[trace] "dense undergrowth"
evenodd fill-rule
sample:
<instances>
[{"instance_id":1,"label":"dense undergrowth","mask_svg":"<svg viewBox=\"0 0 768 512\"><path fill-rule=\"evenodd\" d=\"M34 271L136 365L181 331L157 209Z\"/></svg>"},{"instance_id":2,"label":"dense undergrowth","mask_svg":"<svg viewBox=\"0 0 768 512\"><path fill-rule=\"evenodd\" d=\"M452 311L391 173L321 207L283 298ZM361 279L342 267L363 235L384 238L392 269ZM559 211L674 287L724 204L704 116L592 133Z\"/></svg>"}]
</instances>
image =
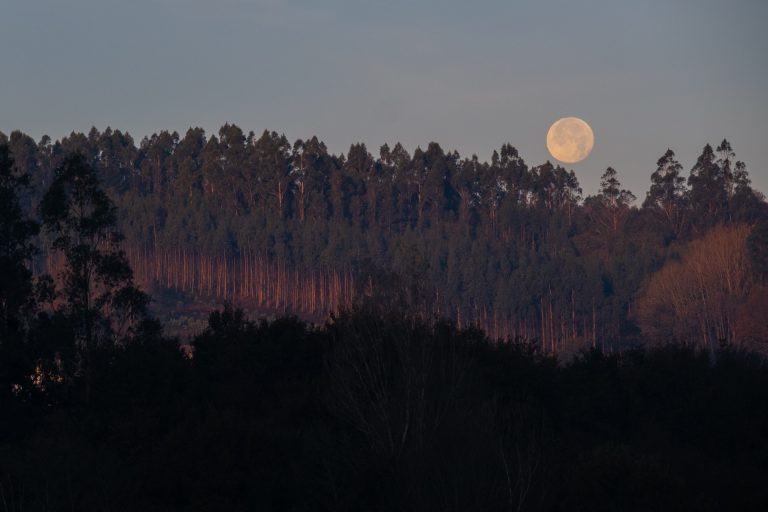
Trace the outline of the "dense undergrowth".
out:
<instances>
[{"instance_id":1,"label":"dense undergrowth","mask_svg":"<svg viewBox=\"0 0 768 512\"><path fill-rule=\"evenodd\" d=\"M347 312L318 329L291 317L253 323L229 307L211 314L207 329L194 339L194 357L185 356L174 342L148 329L130 345L101 349L94 355L92 392L87 395L82 377L75 375L3 397L0 485L2 510L675 510L759 510L768 500L768 369L763 359L724 347L713 356L678 345L607 355L596 350L562 364L524 344L491 342L480 330L458 329L448 321L424 322L393 313Z\"/></svg>"}]
</instances>

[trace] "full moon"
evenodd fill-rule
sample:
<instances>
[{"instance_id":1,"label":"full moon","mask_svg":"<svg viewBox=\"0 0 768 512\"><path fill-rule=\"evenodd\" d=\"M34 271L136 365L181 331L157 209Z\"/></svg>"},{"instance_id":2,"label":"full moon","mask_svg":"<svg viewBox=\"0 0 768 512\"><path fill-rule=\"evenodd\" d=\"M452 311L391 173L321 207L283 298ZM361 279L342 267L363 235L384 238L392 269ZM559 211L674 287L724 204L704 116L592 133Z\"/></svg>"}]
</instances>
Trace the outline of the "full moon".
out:
<instances>
[{"instance_id":1,"label":"full moon","mask_svg":"<svg viewBox=\"0 0 768 512\"><path fill-rule=\"evenodd\" d=\"M552 124L547 133L547 147L552 156L559 161L570 164L578 162L586 158L590 153L594 145L594 135L590 126L584 120L574 117L566 117L558 120Z\"/></svg>"}]
</instances>

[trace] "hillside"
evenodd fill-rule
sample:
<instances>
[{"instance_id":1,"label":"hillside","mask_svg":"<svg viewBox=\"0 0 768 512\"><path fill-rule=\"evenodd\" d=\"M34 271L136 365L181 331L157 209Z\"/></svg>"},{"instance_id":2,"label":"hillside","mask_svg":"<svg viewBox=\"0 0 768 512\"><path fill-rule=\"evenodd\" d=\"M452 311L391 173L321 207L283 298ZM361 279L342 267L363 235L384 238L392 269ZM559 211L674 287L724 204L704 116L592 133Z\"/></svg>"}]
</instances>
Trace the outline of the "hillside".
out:
<instances>
[{"instance_id":1,"label":"hillside","mask_svg":"<svg viewBox=\"0 0 768 512\"><path fill-rule=\"evenodd\" d=\"M97 170L103 185L117 206L125 248L140 284L168 301L156 301L157 314L170 318L194 303L213 306L227 300L260 314L293 313L312 320L323 320L332 311L366 301L396 303L426 317L437 315L453 319L460 326L477 324L492 336L536 340L550 352L600 344L611 346L636 342L641 331L690 339L695 335L713 341L751 339L752 313L740 307L765 303L756 262L743 270L746 281L737 290L717 291L716 301L728 301L733 314L716 322L705 319L685 331L661 332L647 322L654 300L647 286L668 261L680 261L692 240L705 239L714 226L736 230L741 248L756 222L764 222L768 208L761 193L751 189L747 171L726 140L715 148L707 144L686 177L672 150L667 150L649 172L649 190L639 199L621 186L617 171L606 169L598 194L584 197L575 173L548 162L530 167L511 145L505 145L486 162L445 150L435 143L409 154L401 145L383 145L375 157L361 144L352 145L346 155L331 155L317 138L292 142L276 133L247 134L232 124L209 136L197 127L184 134L161 132L136 143L128 134L112 129L73 134L57 142L45 137L38 143L18 131L7 137L17 170L31 175L33 188L24 204L33 213L54 170L66 154L80 151ZM753 252L742 252L746 261L764 256L765 234L753 237ZM49 259L38 261L39 270L57 271L62 263L48 250ZM678 313L659 306L672 323Z\"/></svg>"}]
</instances>

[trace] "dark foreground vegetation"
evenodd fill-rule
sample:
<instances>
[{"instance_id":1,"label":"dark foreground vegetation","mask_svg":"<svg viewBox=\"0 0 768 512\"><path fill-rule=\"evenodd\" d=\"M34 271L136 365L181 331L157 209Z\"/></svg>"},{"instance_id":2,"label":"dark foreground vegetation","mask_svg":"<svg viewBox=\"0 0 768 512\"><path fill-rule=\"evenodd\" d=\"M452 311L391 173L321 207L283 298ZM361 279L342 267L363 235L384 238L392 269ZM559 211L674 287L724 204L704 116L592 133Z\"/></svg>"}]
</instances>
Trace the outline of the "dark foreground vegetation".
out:
<instances>
[{"instance_id":1,"label":"dark foreground vegetation","mask_svg":"<svg viewBox=\"0 0 768 512\"><path fill-rule=\"evenodd\" d=\"M188 360L174 342L146 332L124 346L103 347L91 352L91 393L87 392L83 376L66 375L3 397L0 454L0 510L9 510L586 510L764 510L768 497L768 369L762 359L724 348L711 356L677 345L610 355L592 350L563 365L523 344L490 342L480 331L459 330L447 322L425 323L401 316L360 311L343 314L319 330L290 317L259 323L246 321L238 311L228 308L211 314L208 329L194 340L195 356Z\"/></svg>"},{"instance_id":2,"label":"dark foreground vegetation","mask_svg":"<svg viewBox=\"0 0 768 512\"><path fill-rule=\"evenodd\" d=\"M715 222L651 278L640 315L653 347L604 351L611 329L597 329L597 308L592 306L592 349L556 359L558 332L568 337L568 325L576 326L576 298L571 294L572 320L558 319L554 303L539 296L540 323L525 336L502 340L427 314L424 275L379 274L390 286L388 293L365 293L362 300L317 327L290 316L253 322L232 305L211 314L206 328L185 352L149 312L150 298L136 285L119 226L119 215L87 155L76 152L62 158L36 205L34 221L25 205L31 178L14 164L7 146L0 146L0 511L203 510L764 510L768 499L768 368L764 358L747 351L747 339L764 348L764 302L768 232L759 219ZM53 276L34 270L34 263L42 248L60 260ZM599 281L603 298L612 296L615 282ZM750 192L755 213L765 209L761 198ZM548 252L546 244L530 250ZM596 285L581 274L582 284Z\"/></svg>"}]
</instances>

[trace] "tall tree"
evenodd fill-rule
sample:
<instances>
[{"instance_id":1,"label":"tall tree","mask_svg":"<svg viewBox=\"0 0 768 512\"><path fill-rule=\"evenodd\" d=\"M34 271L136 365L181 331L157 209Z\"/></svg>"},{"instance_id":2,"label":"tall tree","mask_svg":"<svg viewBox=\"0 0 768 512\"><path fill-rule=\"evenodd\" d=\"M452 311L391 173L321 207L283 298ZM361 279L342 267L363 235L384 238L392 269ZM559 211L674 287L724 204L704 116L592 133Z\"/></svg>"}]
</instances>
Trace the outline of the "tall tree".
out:
<instances>
[{"instance_id":1,"label":"tall tree","mask_svg":"<svg viewBox=\"0 0 768 512\"><path fill-rule=\"evenodd\" d=\"M609 166L602 176L600 184L601 188L597 198L597 221L612 232L617 233L625 220L630 207L636 198L632 192L621 188L621 184L618 179L616 170Z\"/></svg>"},{"instance_id":2,"label":"tall tree","mask_svg":"<svg viewBox=\"0 0 768 512\"><path fill-rule=\"evenodd\" d=\"M125 340L145 315L149 297L134 286L132 272L121 246L122 236L116 228L116 210L106 193L101 189L95 170L79 152L66 159L55 172L54 180L43 198L40 208L45 229L53 236L53 250L62 252L67 262L61 278L63 300L62 311L70 321L76 337L81 356L86 361L90 352L96 348Z\"/></svg>"},{"instance_id":3,"label":"tall tree","mask_svg":"<svg viewBox=\"0 0 768 512\"><path fill-rule=\"evenodd\" d=\"M651 177L652 185L643 204L644 208L652 208L659 212L670 230L676 237L680 237L686 218L685 204L686 198L685 178L681 176L682 166L676 159L674 151L668 149L658 161L656 170Z\"/></svg>"},{"instance_id":4,"label":"tall tree","mask_svg":"<svg viewBox=\"0 0 768 512\"><path fill-rule=\"evenodd\" d=\"M699 231L703 230L719 221L726 220L727 214L728 198L725 181L721 167L717 163L715 153L711 145L707 144L698 158L696 164L692 167L688 182L690 189L690 196L696 227Z\"/></svg>"},{"instance_id":5,"label":"tall tree","mask_svg":"<svg viewBox=\"0 0 768 512\"><path fill-rule=\"evenodd\" d=\"M717 165L719 168L719 174L722 180L723 187L729 201L733 196L735 187L734 176L734 168L737 162L735 160L735 154L729 142L725 138L716 149L718 154Z\"/></svg>"},{"instance_id":6,"label":"tall tree","mask_svg":"<svg viewBox=\"0 0 768 512\"><path fill-rule=\"evenodd\" d=\"M30 177L26 174L17 174L13 172L14 165L7 145L0 144L0 277L0 339L4 339L19 328L20 316L24 307L28 305L32 295L32 274L30 270L31 259L35 252L35 247L31 239L38 233L38 225L24 216L19 199L19 192L28 186Z\"/></svg>"},{"instance_id":7,"label":"tall tree","mask_svg":"<svg viewBox=\"0 0 768 512\"><path fill-rule=\"evenodd\" d=\"M32 239L38 230L38 224L25 218L20 202L20 191L28 187L29 175L13 173L14 165L7 145L0 142L0 408L9 412L7 400L12 397L13 389L27 382L33 366L27 350L25 320L33 305L33 296L32 275L30 268L31 259L35 252ZM4 430L0 424L0 431Z\"/></svg>"}]
</instances>

